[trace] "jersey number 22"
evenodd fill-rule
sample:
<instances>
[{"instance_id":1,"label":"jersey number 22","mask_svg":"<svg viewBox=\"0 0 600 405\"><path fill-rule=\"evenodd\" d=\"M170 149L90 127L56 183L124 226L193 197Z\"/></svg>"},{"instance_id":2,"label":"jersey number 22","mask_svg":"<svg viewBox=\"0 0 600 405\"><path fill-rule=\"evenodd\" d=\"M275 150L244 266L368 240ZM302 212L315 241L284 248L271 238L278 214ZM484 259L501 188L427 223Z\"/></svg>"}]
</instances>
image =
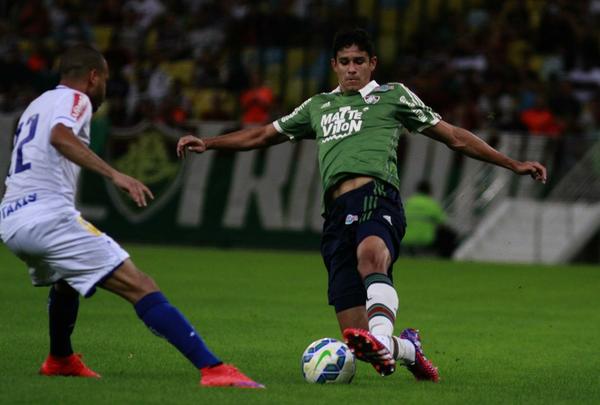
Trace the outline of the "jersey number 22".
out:
<instances>
[{"instance_id":1,"label":"jersey number 22","mask_svg":"<svg viewBox=\"0 0 600 405\"><path fill-rule=\"evenodd\" d=\"M31 163L23 163L23 147L34 138L38 121L39 115L35 114L30 117L26 122L25 125L29 125L29 131L28 135L19 142L19 137L23 128L23 121L18 126L14 138L13 145L13 149L16 145L16 157L14 171L14 175L19 173L31 169ZM12 173L12 168L8 173L9 177Z\"/></svg>"}]
</instances>

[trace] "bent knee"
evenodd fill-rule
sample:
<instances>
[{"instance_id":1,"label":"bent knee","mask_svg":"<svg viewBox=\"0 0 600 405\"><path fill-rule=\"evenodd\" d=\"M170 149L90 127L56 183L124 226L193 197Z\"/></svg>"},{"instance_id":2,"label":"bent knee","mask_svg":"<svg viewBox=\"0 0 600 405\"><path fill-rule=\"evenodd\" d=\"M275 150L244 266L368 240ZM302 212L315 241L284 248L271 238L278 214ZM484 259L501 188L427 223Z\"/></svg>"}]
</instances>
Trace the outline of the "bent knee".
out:
<instances>
[{"instance_id":1,"label":"bent knee","mask_svg":"<svg viewBox=\"0 0 600 405\"><path fill-rule=\"evenodd\" d=\"M391 263L391 256L384 241L377 237L373 236L367 238L361 242L357 250L357 255L359 271L363 278L367 275L374 272L386 273Z\"/></svg>"},{"instance_id":2,"label":"bent knee","mask_svg":"<svg viewBox=\"0 0 600 405\"><path fill-rule=\"evenodd\" d=\"M149 276L141 271L134 265L132 261L128 260L120 267L103 283L103 287L123 297L129 301L135 303L144 296L148 294L160 290L155 281Z\"/></svg>"}]
</instances>

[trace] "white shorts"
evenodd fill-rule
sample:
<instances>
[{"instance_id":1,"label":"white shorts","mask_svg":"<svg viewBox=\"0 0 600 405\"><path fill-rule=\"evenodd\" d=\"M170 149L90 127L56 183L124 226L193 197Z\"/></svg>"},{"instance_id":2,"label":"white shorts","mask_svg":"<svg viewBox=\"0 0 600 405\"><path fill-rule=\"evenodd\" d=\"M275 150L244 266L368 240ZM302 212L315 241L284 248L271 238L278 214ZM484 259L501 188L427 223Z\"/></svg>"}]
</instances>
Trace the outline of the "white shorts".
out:
<instances>
[{"instance_id":1,"label":"white shorts","mask_svg":"<svg viewBox=\"0 0 600 405\"><path fill-rule=\"evenodd\" d=\"M50 285L62 279L83 296L88 297L94 293L96 285L102 281L121 265L130 256L113 239L98 230L92 225L79 216L61 215L40 222L24 225L5 243L9 249L27 264L33 285L37 286Z\"/></svg>"}]
</instances>

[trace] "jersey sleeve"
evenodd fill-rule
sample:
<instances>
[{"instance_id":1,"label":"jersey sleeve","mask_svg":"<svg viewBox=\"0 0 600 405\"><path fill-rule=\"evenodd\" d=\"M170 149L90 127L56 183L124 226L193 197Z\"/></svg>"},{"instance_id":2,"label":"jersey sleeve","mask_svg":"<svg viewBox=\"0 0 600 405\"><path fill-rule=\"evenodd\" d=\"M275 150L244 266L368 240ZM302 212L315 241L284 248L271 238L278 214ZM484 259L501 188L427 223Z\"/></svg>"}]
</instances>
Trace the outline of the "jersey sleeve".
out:
<instances>
[{"instance_id":1,"label":"jersey sleeve","mask_svg":"<svg viewBox=\"0 0 600 405\"><path fill-rule=\"evenodd\" d=\"M399 83L400 91L400 95L398 101L397 118L409 131L416 132L420 132L436 124L441 120L441 116L432 110L429 106L425 105L421 99L404 85Z\"/></svg>"},{"instance_id":2,"label":"jersey sleeve","mask_svg":"<svg viewBox=\"0 0 600 405\"><path fill-rule=\"evenodd\" d=\"M315 134L311 125L310 108L313 98L311 97L305 101L291 113L273 122L274 126L278 132L288 136L291 141L295 141L308 138L315 139Z\"/></svg>"},{"instance_id":3,"label":"jersey sleeve","mask_svg":"<svg viewBox=\"0 0 600 405\"><path fill-rule=\"evenodd\" d=\"M61 124L71 129L76 136L80 136L80 133L86 133L81 131L90 121L92 116L92 105L87 95L76 91L69 91L58 100L57 100L53 111L53 115L50 119L50 128L53 128L56 124Z\"/></svg>"}]
</instances>

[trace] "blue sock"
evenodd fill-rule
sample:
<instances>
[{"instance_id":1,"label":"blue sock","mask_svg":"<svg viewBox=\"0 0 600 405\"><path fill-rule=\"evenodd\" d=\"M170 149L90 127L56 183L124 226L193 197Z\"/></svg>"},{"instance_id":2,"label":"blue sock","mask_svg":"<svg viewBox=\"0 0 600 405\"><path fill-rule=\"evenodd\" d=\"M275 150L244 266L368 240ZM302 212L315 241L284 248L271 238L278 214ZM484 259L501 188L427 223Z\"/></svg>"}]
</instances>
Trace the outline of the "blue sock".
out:
<instances>
[{"instance_id":1,"label":"blue sock","mask_svg":"<svg viewBox=\"0 0 600 405\"><path fill-rule=\"evenodd\" d=\"M79 303L79 299L78 295L64 294L59 293L51 286L48 299L49 328L50 340L50 354L61 357L65 357L71 355L73 351L70 338L74 328L78 312Z\"/></svg>"},{"instance_id":2,"label":"blue sock","mask_svg":"<svg viewBox=\"0 0 600 405\"><path fill-rule=\"evenodd\" d=\"M181 352L197 368L216 365L222 363L207 347L201 338L184 316L180 313L178 309L171 305L164 295L160 292L154 292L145 296L134 305L137 314L151 331L157 335L165 338Z\"/></svg>"}]
</instances>

